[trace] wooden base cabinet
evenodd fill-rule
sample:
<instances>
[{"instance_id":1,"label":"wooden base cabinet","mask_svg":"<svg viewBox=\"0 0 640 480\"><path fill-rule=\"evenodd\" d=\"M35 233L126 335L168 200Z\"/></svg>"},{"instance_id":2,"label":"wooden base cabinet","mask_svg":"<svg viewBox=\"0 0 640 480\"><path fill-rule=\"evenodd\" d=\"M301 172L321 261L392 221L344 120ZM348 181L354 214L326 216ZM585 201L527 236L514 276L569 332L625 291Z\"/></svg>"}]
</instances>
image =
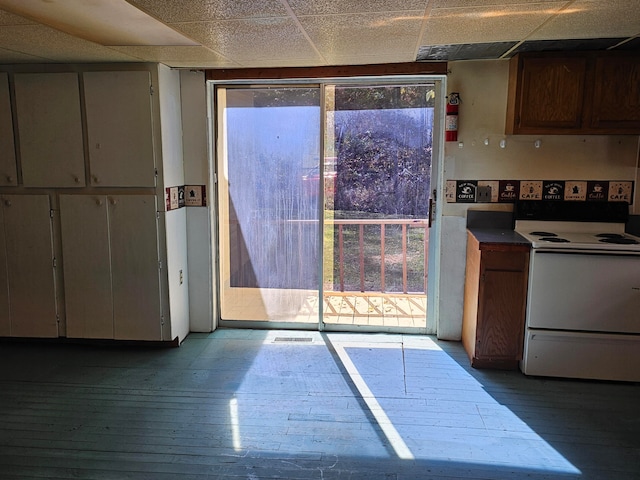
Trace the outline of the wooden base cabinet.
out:
<instances>
[{"instance_id":1,"label":"wooden base cabinet","mask_svg":"<svg viewBox=\"0 0 640 480\"><path fill-rule=\"evenodd\" d=\"M519 362L522 358L525 322L529 253L529 246L523 245L480 243L471 232L468 233L462 341L473 367L484 368L517 369Z\"/></svg>"}]
</instances>

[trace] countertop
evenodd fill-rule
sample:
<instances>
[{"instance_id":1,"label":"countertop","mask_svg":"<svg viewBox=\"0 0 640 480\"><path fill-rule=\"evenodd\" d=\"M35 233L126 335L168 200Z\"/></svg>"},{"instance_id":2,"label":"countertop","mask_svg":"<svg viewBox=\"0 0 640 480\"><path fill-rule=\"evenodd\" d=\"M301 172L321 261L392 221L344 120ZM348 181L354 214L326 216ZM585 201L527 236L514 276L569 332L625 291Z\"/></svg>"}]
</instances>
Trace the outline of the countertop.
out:
<instances>
[{"instance_id":1,"label":"countertop","mask_svg":"<svg viewBox=\"0 0 640 480\"><path fill-rule=\"evenodd\" d=\"M472 228L468 228L468 232L470 232L479 243L481 247L484 245L489 245L520 246L530 248L530 242L520 235L511 229L493 228L486 228L474 227Z\"/></svg>"}]
</instances>

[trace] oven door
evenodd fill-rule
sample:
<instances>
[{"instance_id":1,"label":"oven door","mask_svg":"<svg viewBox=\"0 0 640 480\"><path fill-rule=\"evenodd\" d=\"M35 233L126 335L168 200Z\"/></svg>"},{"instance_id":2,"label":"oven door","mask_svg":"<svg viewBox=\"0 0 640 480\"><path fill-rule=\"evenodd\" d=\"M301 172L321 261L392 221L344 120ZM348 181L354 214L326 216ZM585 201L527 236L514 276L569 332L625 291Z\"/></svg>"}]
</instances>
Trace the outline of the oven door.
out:
<instances>
[{"instance_id":1,"label":"oven door","mask_svg":"<svg viewBox=\"0 0 640 480\"><path fill-rule=\"evenodd\" d=\"M531 255L527 312L527 328L567 330L590 332L628 333L640 333L640 254L626 254L542 251L534 249Z\"/></svg>"}]
</instances>

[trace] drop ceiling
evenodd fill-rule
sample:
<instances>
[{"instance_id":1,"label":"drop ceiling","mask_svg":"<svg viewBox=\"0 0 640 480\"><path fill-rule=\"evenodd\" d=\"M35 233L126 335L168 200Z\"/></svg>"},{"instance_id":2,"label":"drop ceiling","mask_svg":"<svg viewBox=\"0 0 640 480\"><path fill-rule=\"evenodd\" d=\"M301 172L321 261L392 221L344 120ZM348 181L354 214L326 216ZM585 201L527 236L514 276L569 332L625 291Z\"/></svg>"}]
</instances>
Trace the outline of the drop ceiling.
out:
<instances>
[{"instance_id":1,"label":"drop ceiling","mask_svg":"<svg viewBox=\"0 0 640 480\"><path fill-rule=\"evenodd\" d=\"M640 1L636 0L342 0L22 0L0 0L0 63L159 62L175 68L228 68L351 65L401 62L506 58L521 50L640 49ZM122 31L132 31L144 37L136 23L139 16L148 16L151 22L171 33L166 40L150 35L141 41L123 41ZM43 6L50 12L57 9L62 22L25 10L26 6ZM101 22L114 33L99 36L89 34ZM97 5L91 21L79 10ZM123 11L135 7L135 15L114 10L121 3L127 3Z\"/></svg>"}]
</instances>

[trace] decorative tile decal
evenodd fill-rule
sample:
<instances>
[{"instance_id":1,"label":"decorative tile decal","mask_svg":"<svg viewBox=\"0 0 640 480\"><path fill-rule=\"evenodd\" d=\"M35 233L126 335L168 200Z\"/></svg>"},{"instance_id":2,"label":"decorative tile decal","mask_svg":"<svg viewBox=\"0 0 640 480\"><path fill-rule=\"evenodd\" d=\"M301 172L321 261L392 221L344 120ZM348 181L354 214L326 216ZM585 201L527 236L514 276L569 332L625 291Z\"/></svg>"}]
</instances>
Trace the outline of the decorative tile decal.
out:
<instances>
[{"instance_id":1,"label":"decorative tile decal","mask_svg":"<svg viewBox=\"0 0 640 480\"><path fill-rule=\"evenodd\" d=\"M446 202L451 203L455 203L456 201L456 181L454 180L447 180L445 184L445 198Z\"/></svg>"},{"instance_id":2,"label":"decorative tile decal","mask_svg":"<svg viewBox=\"0 0 640 480\"><path fill-rule=\"evenodd\" d=\"M609 183L609 193L608 197L609 201L626 201L630 203L632 198L633 182L617 181L613 181Z\"/></svg>"},{"instance_id":3,"label":"decorative tile decal","mask_svg":"<svg viewBox=\"0 0 640 480\"><path fill-rule=\"evenodd\" d=\"M515 180L499 180L499 187L498 202L502 202L513 203L518 199L519 195L520 186L520 182Z\"/></svg>"},{"instance_id":4,"label":"decorative tile decal","mask_svg":"<svg viewBox=\"0 0 640 480\"><path fill-rule=\"evenodd\" d=\"M476 195L478 183L477 181L457 181L456 190L456 203L475 203L476 199Z\"/></svg>"},{"instance_id":5,"label":"decorative tile decal","mask_svg":"<svg viewBox=\"0 0 640 480\"><path fill-rule=\"evenodd\" d=\"M566 181L565 184L565 189L564 200L569 201L582 201L586 200L587 182L583 181Z\"/></svg>"},{"instance_id":6,"label":"decorative tile decal","mask_svg":"<svg viewBox=\"0 0 640 480\"><path fill-rule=\"evenodd\" d=\"M520 191L519 200L542 200L542 193L543 181L520 181Z\"/></svg>"},{"instance_id":7,"label":"decorative tile decal","mask_svg":"<svg viewBox=\"0 0 640 480\"><path fill-rule=\"evenodd\" d=\"M549 201L560 201L564 199L565 181L544 181L542 187L542 199Z\"/></svg>"},{"instance_id":8,"label":"decorative tile decal","mask_svg":"<svg viewBox=\"0 0 640 480\"><path fill-rule=\"evenodd\" d=\"M520 200L583 201L604 201L617 202L624 201L632 204L635 181L605 180L447 180L445 187L445 198L447 203L513 203ZM479 200L477 194L478 187L489 187L491 191L490 196L483 195Z\"/></svg>"},{"instance_id":9,"label":"decorative tile decal","mask_svg":"<svg viewBox=\"0 0 640 480\"><path fill-rule=\"evenodd\" d=\"M175 210L187 206L206 206L206 185L191 185L189 186L183 186L167 187L165 190L165 197L166 211Z\"/></svg>"},{"instance_id":10,"label":"decorative tile decal","mask_svg":"<svg viewBox=\"0 0 640 480\"><path fill-rule=\"evenodd\" d=\"M587 181L587 201L608 201L609 186L609 182L591 181Z\"/></svg>"},{"instance_id":11,"label":"decorative tile decal","mask_svg":"<svg viewBox=\"0 0 640 480\"><path fill-rule=\"evenodd\" d=\"M186 206L206 206L206 185L186 185L185 188L185 196L186 194L185 203Z\"/></svg>"}]
</instances>

